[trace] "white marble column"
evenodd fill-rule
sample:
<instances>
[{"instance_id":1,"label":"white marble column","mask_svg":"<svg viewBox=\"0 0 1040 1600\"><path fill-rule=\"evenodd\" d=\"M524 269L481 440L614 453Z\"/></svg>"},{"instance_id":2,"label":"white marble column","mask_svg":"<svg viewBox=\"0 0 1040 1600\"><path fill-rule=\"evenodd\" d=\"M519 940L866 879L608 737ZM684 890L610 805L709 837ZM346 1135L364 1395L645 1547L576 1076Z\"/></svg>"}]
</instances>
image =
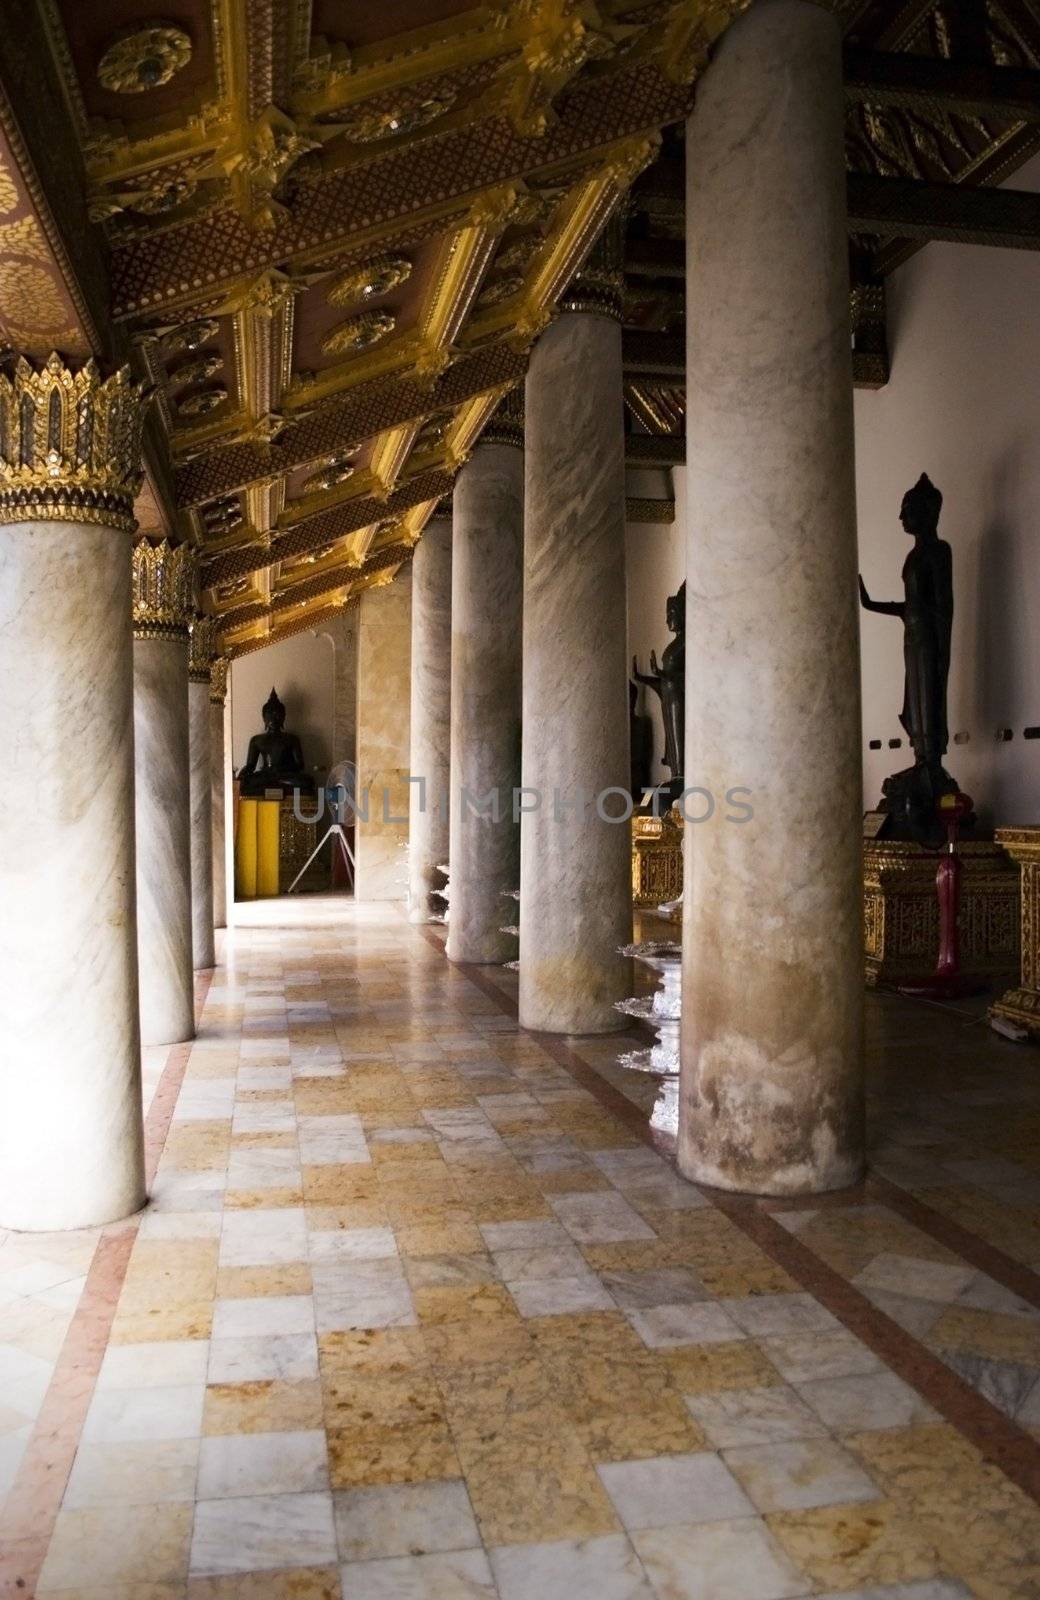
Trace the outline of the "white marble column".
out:
<instances>
[{"instance_id":1,"label":"white marble column","mask_svg":"<svg viewBox=\"0 0 1040 1600\"><path fill-rule=\"evenodd\" d=\"M85 508L86 521L74 520L77 490L39 462L39 498L24 490L19 501L0 488L0 673L7 722L3 801L0 813L0 964L3 986L0 1085L0 1229L47 1231L96 1226L132 1214L145 1201L135 929L130 559L130 535L137 446L131 433L122 494L116 472L99 469L97 482L116 479L101 521L96 504ZM48 404L47 378L26 369L0 381L7 440L17 441L21 402L28 395ZM130 389L126 376L91 384L79 374L81 403L102 407L113 386ZM69 497L60 508L47 495L56 486Z\"/></svg>"},{"instance_id":2,"label":"white marble column","mask_svg":"<svg viewBox=\"0 0 1040 1600\"><path fill-rule=\"evenodd\" d=\"M194 1038L189 752L188 653L187 619L190 607L190 585L185 584L184 608L163 604L157 617L152 610L136 615L133 652L138 936L142 1043L171 1044ZM140 539L135 547L135 565L141 558L153 571L160 560L177 572L180 551L153 547ZM169 577L165 594L175 587L175 577Z\"/></svg>"},{"instance_id":3,"label":"white marble column","mask_svg":"<svg viewBox=\"0 0 1040 1600\"><path fill-rule=\"evenodd\" d=\"M862 1160L862 930L860 729L855 517L840 29L831 13L805 0L763 0L732 25L699 87L687 141L688 401L687 780L713 793L713 820L687 827L679 1164L687 1176L722 1188L779 1195L841 1187L859 1177ZM749 821L724 797L736 785L754 812ZM691 815L703 814L708 802L698 795L687 805Z\"/></svg>"},{"instance_id":4,"label":"white marble column","mask_svg":"<svg viewBox=\"0 0 1040 1600\"><path fill-rule=\"evenodd\" d=\"M623 1025L613 1003L629 992L629 966L616 952L631 936L630 827L607 819L626 810L619 792L630 784L626 639L624 444L620 324L612 307L581 296L542 335L532 353L526 385L523 636L523 757L519 1017L524 1027L562 1033L603 1033Z\"/></svg>"},{"instance_id":5,"label":"white marble column","mask_svg":"<svg viewBox=\"0 0 1040 1600\"><path fill-rule=\"evenodd\" d=\"M450 519L435 518L428 524L416 548L412 563L410 748L410 776L422 783L412 782L409 809L409 922L422 923L440 919L446 904L432 893L446 882L441 867L447 862L449 847L449 768L451 668L452 526Z\"/></svg>"},{"instance_id":6,"label":"white marble column","mask_svg":"<svg viewBox=\"0 0 1040 1600\"><path fill-rule=\"evenodd\" d=\"M452 597L451 696L451 911L446 952L453 961L500 964L517 956L517 940L500 930L516 920L516 904L505 896L519 887L519 822L514 820L513 792L520 784L520 743L523 553L524 462L521 426L493 421L458 476L453 495L455 546Z\"/></svg>"},{"instance_id":7,"label":"white marble column","mask_svg":"<svg viewBox=\"0 0 1040 1600\"><path fill-rule=\"evenodd\" d=\"M355 898L360 901L405 901L408 884L407 848L409 821L410 695L411 571L403 571L386 584L365 589L359 609L357 692L357 801Z\"/></svg>"},{"instance_id":8,"label":"white marble column","mask_svg":"<svg viewBox=\"0 0 1040 1600\"><path fill-rule=\"evenodd\" d=\"M216 965L214 930L211 725L209 661L213 634L211 619L203 618L193 622L189 652L189 779L193 964L195 971L211 969Z\"/></svg>"},{"instance_id":9,"label":"white marble column","mask_svg":"<svg viewBox=\"0 0 1040 1600\"><path fill-rule=\"evenodd\" d=\"M227 928L226 814L227 760L225 734L225 710L228 661L220 656L212 662L210 672L209 699L211 826L211 863L214 929Z\"/></svg>"}]
</instances>

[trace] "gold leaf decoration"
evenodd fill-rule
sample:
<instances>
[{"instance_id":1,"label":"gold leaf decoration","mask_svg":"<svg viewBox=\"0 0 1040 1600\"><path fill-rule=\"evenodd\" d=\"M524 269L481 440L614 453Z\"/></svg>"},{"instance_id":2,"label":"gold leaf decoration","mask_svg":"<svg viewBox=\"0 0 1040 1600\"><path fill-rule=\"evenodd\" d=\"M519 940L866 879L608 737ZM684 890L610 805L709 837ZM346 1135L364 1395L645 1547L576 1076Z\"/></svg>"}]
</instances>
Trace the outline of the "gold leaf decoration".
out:
<instances>
[{"instance_id":1,"label":"gold leaf decoration","mask_svg":"<svg viewBox=\"0 0 1040 1600\"><path fill-rule=\"evenodd\" d=\"M97 77L102 87L118 94L136 94L155 89L169 82L190 60L192 52L191 38L183 29L170 23L152 22L117 34L106 49L97 67Z\"/></svg>"},{"instance_id":2,"label":"gold leaf decoration","mask_svg":"<svg viewBox=\"0 0 1040 1600\"><path fill-rule=\"evenodd\" d=\"M383 296L407 281L412 271L412 264L406 257L387 255L350 270L336 279L329 289L326 297L329 304L338 307L350 305L359 300L367 300Z\"/></svg>"},{"instance_id":3,"label":"gold leaf decoration","mask_svg":"<svg viewBox=\"0 0 1040 1600\"><path fill-rule=\"evenodd\" d=\"M329 333L322 342L322 352L328 355L336 355L368 348L387 336L394 328L397 319L386 311L370 311L361 313L340 324Z\"/></svg>"}]
</instances>

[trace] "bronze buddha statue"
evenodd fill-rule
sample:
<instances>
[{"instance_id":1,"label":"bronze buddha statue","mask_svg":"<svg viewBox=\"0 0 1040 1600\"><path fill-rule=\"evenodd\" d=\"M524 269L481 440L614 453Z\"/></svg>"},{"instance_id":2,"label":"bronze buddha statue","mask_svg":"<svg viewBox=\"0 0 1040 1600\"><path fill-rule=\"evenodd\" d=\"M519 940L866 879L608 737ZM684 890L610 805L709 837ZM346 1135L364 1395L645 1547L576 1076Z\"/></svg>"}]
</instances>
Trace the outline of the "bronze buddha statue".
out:
<instances>
[{"instance_id":1,"label":"bronze buddha statue","mask_svg":"<svg viewBox=\"0 0 1040 1600\"><path fill-rule=\"evenodd\" d=\"M633 676L636 682L646 685L656 692L661 702L665 742L663 762L672 775L666 790L671 798L682 793L684 777L686 584L685 580L676 593L668 597L666 607L666 622L671 633L675 636L666 647L659 666L654 650L650 656L651 673L643 675L638 669L638 661L633 659Z\"/></svg>"},{"instance_id":2,"label":"bronze buddha statue","mask_svg":"<svg viewBox=\"0 0 1040 1600\"><path fill-rule=\"evenodd\" d=\"M245 763L238 774L241 794L248 797L263 797L269 789L278 789L287 794L297 790L311 795L315 790L314 780L305 770L301 743L296 735L285 730L286 709L273 687L271 693L262 710L264 733L251 736Z\"/></svg>"}]
</instances>

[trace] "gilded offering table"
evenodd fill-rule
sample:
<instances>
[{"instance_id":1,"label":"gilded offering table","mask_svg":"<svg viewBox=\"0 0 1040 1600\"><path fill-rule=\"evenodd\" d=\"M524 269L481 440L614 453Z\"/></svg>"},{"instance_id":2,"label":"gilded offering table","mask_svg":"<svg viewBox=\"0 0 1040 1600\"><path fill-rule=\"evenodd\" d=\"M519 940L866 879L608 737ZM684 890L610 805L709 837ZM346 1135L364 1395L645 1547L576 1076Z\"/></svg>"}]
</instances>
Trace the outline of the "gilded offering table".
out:
<instances>
[{"instance_id":1,"label":"gilded offering table","mask_svg":"<svg viewBox=\"0 0 1040 1600\"><path fill-rule=\"evenodd\" d=\"M633 903L636 908L655 908L662 903L681 897L683 882L683 829L680 814L673 808L661 816L635 814L632 819L632 881Z\"/></svg>"},{"instance_id":2,"label":"gilded offering table","mask_svg":"<svg viewBox=\"0 0 1040 1600\"><path fill-rule=\"evenodd\" d=\"M867 985L895 984L922 977L934 971L939 949L939 919L936 879L940 853L906 841L864 840L864 922ZM956 846L962 869L959 923L961 960L966 973L998 978L1017 968L1019 960L1019 874L999 841L962 841Z\"/></svg>"},{"instance_id":3,"label":"gilded offering table","mask_svg":"<svg viewBox=\"0 0 1040 1600\"><path fill-rule=\"evenodd\" d=\"M1040 1038L1040 824L1020 827L1004 827L996 829L995 838L1020 870L1021 903L1020 908L1020 985L1010 989L990 1009L989 1016L1005 1019L1025 1028L1035 1038Z\"/></svg>"},{"instance_id":4,"label":"gilded offering table","mask_svg":"<svg viewBox=\"0 0 1040 1600\"><path fill-rule=\"evenodd\" d=\"M242 900L271 897L285 893L305 864L319 837L314 824L303 821L295 814L293 796L287 795L262 798L241 796L238 802L235 853L236 898ZM302 883L304 889L328 888L329 862L324 853L312 865ZM302 796L299 807L305 817L314 814L318 803L314 796Z\"/></svg>"}]
</instances>

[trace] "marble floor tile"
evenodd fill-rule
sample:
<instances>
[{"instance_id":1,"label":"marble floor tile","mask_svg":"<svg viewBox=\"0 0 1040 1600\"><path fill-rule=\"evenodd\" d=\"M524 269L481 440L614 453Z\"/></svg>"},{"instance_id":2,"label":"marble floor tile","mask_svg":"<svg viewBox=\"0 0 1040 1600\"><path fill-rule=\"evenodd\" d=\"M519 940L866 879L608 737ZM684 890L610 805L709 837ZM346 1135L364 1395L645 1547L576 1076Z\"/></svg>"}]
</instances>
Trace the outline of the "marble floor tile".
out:
<instances>
[{"instance_id":1,"label":"marble floor tile","mask_svg":"<svg viewBox=\"0 0 1040 1600\"><path fill-rule=\"evenodd\" d=\"M602 1274L602 1282L617 1304L624 1310L643 1310L669 1306L693 1304L707 1299L709 1294L695 1272L688 1268L659 1269L648 1270L607 1271Z\"/></svg>"},{"instance_id":2,"label":"marble floor tile","mask_svg":"<svg viewBox=\"0 0 1040 1600\"><path fill-rule=\"evenodd\" d=\"M844 1328L827 1333L790 1335L761 1340L762 1348L769 1360L789 1383L795 1384L825 1378L854 1376L882 1370L882 1362L865 1344Z\"/></svg>"},{"instance_id":3,"label":"marble floor tile","mask_svg":"<svg viewBox=\"0 0 1040 1600\"><path fill-rule=\"evenodd\" d=\"M880 1491L850 1454L829 1438L804 1438L769 1444L752 1444L724 1450L723 1459L761 1512L804 1509L824 1505L880 1499Z\"/></svg>"},{"instance_id":4,"label":"marble floor tile","mask_svg":"<svg viewBox=\"0 0 1040 1600\"><path fill-rule=\"evenodd\" d=\"M220 1265L256 1266L308 1260L306 1217L305 1210L301 1207L225 1212L223 1228L220 1243Z\"/></svg>"},{"instance_id":5,"label":"marble floor tile","mask_svg":"<svg viewBox=\"0 0 1040 1600\"><path fill-rule=\"evenodd\" d=\"M635 1548L660 1600L785 1600L811 1592L806 1578L758 1518L731 1519L639 1531L632 1536Z\"/></svg>"},{"instance_id":6,"label":"marble floor tile","mask_svg":"<svg viewBox=\"0 0 1040 1600\"><path fill-rule=\"evenodd\" d=\"M651 1239L655 1236L649 1226L620 1194L606 1192L589 1194L570 1194L550 1198L550 1204L557 1217L571 1237L579 1243L591 1243L633 1239Z\"/></svg>"},{"instance_id":7,"label":"marble floor tile","mask_svg":"<svg viewBox=\"0 0 1040 1600\"><path fill-rule=\"evenodd\" d=\"M97 1378L97 1390L192 1386L205 1385L209 1350L208 1340L180 1340L173 1340L111 1346L105 1352Z\"/></svg>"},{"instance_id":8,"label":"marble floor tile","mask_svg":"<svg viewBox=\"0 0 1040 1600\"><path fill-rule=\"evenodd\" d=\"M825 1437L828 1431L819 1418L793 1389L782 1384L741 1390L736 1389L687 1396L686 1405L712 1445L719 1449L737 1446L751 1446L782 1441Z\"/></svg>"},{"instance_id":9,"label":"marble floor tile","mask_svg":"<svg viewBox=\"0 0 1040 1600\"><path fill-rule=\"evenodd\" d=\"M132 1389L105 1388L95 1391L83 1425L82 1439L84 1443L111 1444L157 1440L174 1440L195 1438L201 1433L205 1388L203 1380L193 1384L168 1387L156 1386Z\"/></svg>"},{"instance_id":10,"label":"marble floor tile","mask_svg":"<svg viewBox=\"0 0 1040 1600\"><path fill-rule=\"evenodd\" d=\"M319 1430L212 1436L202 1439L198 1465L198 1499L209 1500L264 1495L287 1495L327 1489L329 1485L325 1431Z\"/></svg>"},{"instance_id":11,"label":"marble floor tile","mask_svg":"<svg viewBox=\"0 0 1040 1600\"><path fill-rule=\"evenodd\" d=\"M655 1600L642 1565L627 1536L616 1534L582 1540L568 1540L545 1544L507 1546L491 1550L491 1563L501 1600L579 1600Z\"/></svg>"},{"instance_id":12,"label":"marble floor tile","mask_svg":"<svg viewBox=\"0 0 1040 1600\"><path fill-rule=\"evenodd\" d=\"M214 1306L212 1336L214 1340L268 1336L313 1333L315 1326L314 1301L310 1295L271 1295L217 1299Z\"/></svg>"},{"instance_id":13,"label":"marble floor tile","mask_svg":"<svg viewBox=\"0 0 1040 1600\"><path fill-rule=\"evenodd\" d=\"M489 1250L493 1253L518 1249L568 1248L571 1243L569 1234L558 1221L511 1221L480 1224L480 1231Z\"/></svg>"},{"instance_id":14,"label":"marble floor tile","mask_svg":"<svg viewBox=\"0 0 1040 1600\"><path fill-rule=\"evenodd\" d=\"M615 1303L594 1273L586 1272L580 1276L516 1282L508 1287L522 1317L542 1317L589 1310L612 1310Z\"/></svg>"},{"instance_id":15,"label":"marble floor tile","mask_svg":"<svg viewBox=\"0 0 1040 1600\"><path fill-rule=\"evenodd\" d=\"M342 1600L498 1600L487 1556L482 1549L473 1549L443 1554L408 1556L346 1565L342 1570Z\"/></svg>"},{"instance_id":16,"label":"marble floor tile","mask_svg":"<svg viewBox=\"0 0 1040 1600\"><path fill-rule=\"evenodd\" d=\"M798 1392L829 1428L841 1432L904 1426L935 1419L935 1413L929 1404L893 1373L883 1372L832 1379L822 1379L798 1385Z\"/></svg>"},{"instance_id":17,"label":"marble floor tile","mask_svg":"<svg viewBox=\"0 0 1040 1600\"><path fill-rule=\"evenodd\" d=\"M503 1280L508 1284L524 1281L582 1276L588 1272L588 1265L576 1246L569 1244L561 1245L504 1248L493 1252L493 1259Z\"/></svg>"},{"instance_id":18,"label":"marble floor tile","mask_svg":"<svg viewBox=\"0 0 1040 1600\"><path fill-rule=\"evenodd\" d=\"M411 1292L406 1282L402 1279L377 1281L350 1292L314 1292L314 1321L319 1334L345 1329L373 1329L413 1325L417 1319Z\"/></svg>"},{"instance_id":19,"label":"marble floor tile","mask_svg":"<svg viewBox=\"0 0 1040 1600\"><path fill-rule=\"evenodd\" d=\"M799 1333L837 1330L840 1326L835 1317L807 1293L790 1293L724 1299L721 1303L735 1322L749 1334L758 1338L775 1337Z\"/></svg>"},{"instance_id":20,"label":"marble floor tile","mask_svg":"<svg viewBox=\"0 0 1040 1600\"><path fill-rule=\"evenodd\" d=\"M656 1307L648 1310L630 1312L627 1317L633 1328L650 1348L659 1349L696 1344L727 1343L741 1338L741 1329L720 1305L706 1302L691 1304Z\"/></svg>"},{"instance_id":21,"label":"marble floor tile","mask_svg":"<svg viewBox=\"0 0 1040 1600\"><path fill-rule=\"evenodd\" d=\"M367 1259L386 1259L397 1255L397 1243L393 1230L383 1227L365 1228L347 1228L335 1230L311 1230L308 1241L310 1261L317 1262L355 1261Z\"/></svg>"},{"instance_id":22,"label":"marble floor tile","mask_svg":"<svg viewBox=\"0 0 1040 1600\"><path fill-rule=\"evenodd\" d=\"M194 1502L200 1438L189 1438L100 1444L80 1443L63 1500L64 1507L71 1510L103 1505L130 1506L175 1502Z\"/></svg>"},{"instance_id":23,"label":"marble floor tile","mask_svg":"<svg viewBox=\"0 0 1040 1600\"><path fill-rule=\"evenodd\" d=\"M944 1263L891 1253L880 1253L853 1280L859 1288L907 1295L920 1300L932 1300L946 1304L956 1301L978 1275L975 1269L962 1263Z\"/></svg>"},{"instance_id":24,"label":"marble floor tile","mask_svg":"<svg viewBox=\"0 0 1040 1600\"><path fill-rule=\"evenodd\" d=\"M627 1530L670 1526L677 1523L711 1521L753 1514L754 1507L733 1475L716 1454L704 1453L682 1456L667 1456L649 1460L605 1464L598 1467L598 1473Z\"/></svg>"},{"instance_id":25,"label":"marble floor tile","mask_svg":"<svg viewBox=\"0 0 1040 1600\"><path fill-rule=\"evenodd\" d=\"M233 1383L271 1379L288 1380L316 1378L318 1374L317 1339L313 1331L303 1333L246 1337L217 1338L209 1344L208 1380L212 1384Z\"/></svg>"},{"instance_id":26,"label":"marble floor tile","mask_svg":"<svg viewBox=\"0 0 1040 1600\"><path fill-rule=\"evenodd\" d=\"M303 1567L328 1564L337 1560L331 1495L327 1493L290 1493L202 1501L197 1502L190 1554L190 1573L192 1577L254 1572L289 1567Z\"/></svg>"},{"instance_id":27,"label":"marble floor tile","mask_svg":"<svg viewBox=\"0 0 1040 1600\"><path fill-rule=\"evenodd\" d=\"M350 1562L469 1549L479 1546L481 1540L463 1479L390 1485L339 1492L334 1497L335 1520L341 1558Z\"/></svg>"},{"instance_id":28,"label":"marble floor tile","mask_svg":"<svg viewBox=\"0 0 1040 1600\"><path fill-rule=\"evenodd\" d=\"M192 1505L185 1503L146 1503L132 1506L124 1504L62 1510L59 1514L37 1587L38 1595L63 1590L108 1589L112 1585L178 1584L184 1580L187 1572L189 1547L192 1535Z\"/></svg>"}]
</instances>

